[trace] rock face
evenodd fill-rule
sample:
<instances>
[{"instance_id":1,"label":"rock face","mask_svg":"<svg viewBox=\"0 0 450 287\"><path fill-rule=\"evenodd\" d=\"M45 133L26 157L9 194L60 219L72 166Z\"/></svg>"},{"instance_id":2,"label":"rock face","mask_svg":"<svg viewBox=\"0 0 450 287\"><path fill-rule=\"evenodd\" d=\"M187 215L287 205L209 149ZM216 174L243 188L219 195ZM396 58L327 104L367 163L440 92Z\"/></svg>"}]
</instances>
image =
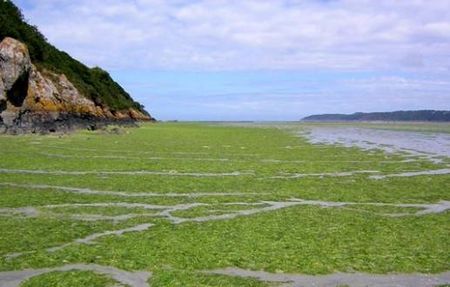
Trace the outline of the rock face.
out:
<instances>
[{"instance_id":1,"label":"rock face","mask_svg":"<svg viewBox=\"0 0 450 287\"><path fill-rule=\"evenodd\" d=\"M112 123L132 123L138 120L153 120L150 116L134 109L115 111L104 105L96 104L91 100L83 96L67 78L64 74L59 74L43 69L39 69L31 62L27 47L22 43L14 39L6 37L0 44L0 125L2 129L12 133L25 132L50 132L84 127L95 128L100 125Z\"/></svg>"}]
</instances>

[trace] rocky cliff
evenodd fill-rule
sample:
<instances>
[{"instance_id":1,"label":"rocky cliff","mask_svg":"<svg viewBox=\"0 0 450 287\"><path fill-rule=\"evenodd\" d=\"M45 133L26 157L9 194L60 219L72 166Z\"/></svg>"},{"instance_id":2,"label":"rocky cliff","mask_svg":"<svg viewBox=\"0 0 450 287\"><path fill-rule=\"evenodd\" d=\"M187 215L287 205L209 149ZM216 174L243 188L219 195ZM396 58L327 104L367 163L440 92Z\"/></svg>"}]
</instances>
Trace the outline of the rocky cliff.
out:
<instances>
[{"instance_id":1,"label":"rocky cliff","mask_svg":"<svg viewBox=\"0 0 450 287\"><path fill-rule=\"evenodd\" d=\"M64 74L59 74L43 68L38 69L31 61L27 46L23 43L7 36L0 44L0 130L14 133L21 132L49 132L83 127L94 128L100 125L111 123L131 123L138 120L153 120L149 114L134 108L129 108L120 110L112 109L105 104L97 103L83 95Z\"/></svg>"}]
</instances>

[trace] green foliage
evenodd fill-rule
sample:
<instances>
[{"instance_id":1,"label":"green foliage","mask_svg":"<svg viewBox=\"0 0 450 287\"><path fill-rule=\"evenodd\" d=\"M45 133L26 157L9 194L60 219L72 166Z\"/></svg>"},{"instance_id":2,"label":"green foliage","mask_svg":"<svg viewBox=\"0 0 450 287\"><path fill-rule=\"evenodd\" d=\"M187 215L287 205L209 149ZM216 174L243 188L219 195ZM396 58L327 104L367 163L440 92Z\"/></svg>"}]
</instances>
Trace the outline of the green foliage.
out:
<instances>
[{"instance_id":1,"label":"green foliage","mask_svg":"<svg viewBox=\"0 0 450 287\"><path fill-rule=\"evenodd\" d=\"M143 107L138 103L134 101L126 91L112 79L108 73L97 67L91 69L74 59L66 53L59 50L47 42L46 38L41 34L35 26L30 25L24 21L21 11L10 1L0 1L0 41L7 37L11 37L25 43L28 47L32 61L40 69L47 69L56 73L63 73L76 86L79 91L99 105L106 105L112 110L119 110L133 108L144 112Z\"/></svg>"}]
</instances>

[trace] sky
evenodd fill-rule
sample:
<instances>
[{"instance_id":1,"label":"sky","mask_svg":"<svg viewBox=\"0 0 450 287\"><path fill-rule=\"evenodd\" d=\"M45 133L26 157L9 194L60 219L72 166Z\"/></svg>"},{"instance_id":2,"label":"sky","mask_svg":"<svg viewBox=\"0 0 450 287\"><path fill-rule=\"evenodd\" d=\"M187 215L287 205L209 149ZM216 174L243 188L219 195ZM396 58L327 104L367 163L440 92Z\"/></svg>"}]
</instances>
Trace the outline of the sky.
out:
<instances>
[{"instance_id":1,"label":"sky","mask_svg":"<svg viewBox=\"0 0 450 287\"><path fill-rule=\"evenodd\" d=\"M297 120L308 115L322 113L343 113L427 109L450 110L450 0L101 0L12 0L21 9L28 22L38 27L52 44L89 66L101 66L156 118L162 120Z\"/></svg>"}]
</instances>

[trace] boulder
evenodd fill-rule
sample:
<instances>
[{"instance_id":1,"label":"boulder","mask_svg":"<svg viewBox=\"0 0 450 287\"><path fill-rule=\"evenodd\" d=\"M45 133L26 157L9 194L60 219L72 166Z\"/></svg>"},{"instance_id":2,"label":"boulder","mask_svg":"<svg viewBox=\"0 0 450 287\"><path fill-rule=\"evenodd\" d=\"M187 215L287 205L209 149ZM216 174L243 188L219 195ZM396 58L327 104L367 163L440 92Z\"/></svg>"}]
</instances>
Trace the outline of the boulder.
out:
<instances>
[{"instance_id":1,"label":"boulder","mask_svg":"<svg viewBox=\"0 0 450 287\"><path fill-rule=\"evenodd\" d=\"M2 75L0 71L0 103L6 101L6 97L4 83L3 85ZM1 109L0 107L0 111L1 113Z\"/></svg>"},{"instance_id":2,"label":"boulder","mask_svg":"<svg viewBox=\"0 0 450 287\"><path fill-rule=\"evenodd\" d=\"M31 62L29 54L26 45L12 38L6 37L0 44L0 68L4 89L7 91L11 89L18 79L23 77L26 78L31 68Z\"/></svg>"},{"instance_id":3,"label":"boulder","mask_svg":"<svg viewBox=\"0 0 450 287\"><path fill-rule=\"evenodd\" d=\"M6 95L4 87L1 72L0 75L0 125L3 121L1 117L1 113L6 109L7 101Z\"/></svg>"}]
</instances>

